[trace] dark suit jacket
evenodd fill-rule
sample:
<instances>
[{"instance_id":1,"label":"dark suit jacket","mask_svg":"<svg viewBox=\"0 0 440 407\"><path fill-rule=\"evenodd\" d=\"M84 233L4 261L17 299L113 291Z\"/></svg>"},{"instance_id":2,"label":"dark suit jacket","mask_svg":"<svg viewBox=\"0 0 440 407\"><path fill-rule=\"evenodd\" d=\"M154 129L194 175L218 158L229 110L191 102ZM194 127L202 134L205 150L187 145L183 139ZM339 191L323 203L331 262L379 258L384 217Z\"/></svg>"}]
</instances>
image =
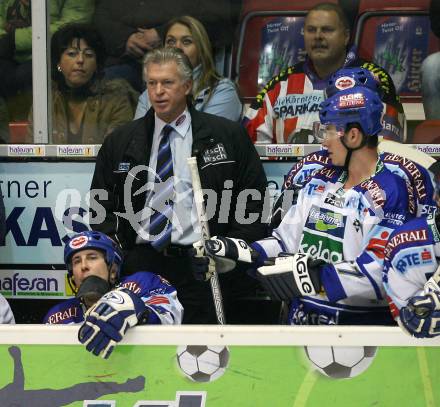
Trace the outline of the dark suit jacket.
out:
<instances>
[{"instance_id":1,"label":"dark suit jacket","mask_svg":"<svg viewBox=\"0 0 440 407\"><path fill-rule=\"evenodd\" d=\"M262 218L264 198L267 181L259 157L244 128L239 124L220 117L200 112L190 107L193 138L192 155L197 157L202 187L216 192L218 197L215 213L209 222L210 234L234 237L240 237L250 243L266 236L266 224ZM104 189L108 194L108 198L96 200L105 210L105 220L99 224L92 224L92 228L113 236L126 250L135 245L136 231L124 216L116 215L115 212L125 213L130 212L132 206L134 214L138 212L145 206L145 194L134 195L147 181L148 171L140 171L133 176L128 172L138 165L148 166L155 120L154 112L151 108L144 117L121 126L106 138L98 154L91 189ZM229 192L224 189L226 180L232 180L231 206L228 206L228 199L219 200L224 192L226 197ZM251 221L244 225L236 220L236 211L240 213L253 214ZM260 192L260 197L243 194L239 195L245 188ZM124 186L127 179L132 183L124 199ZM270 211L266 200L267 212Z\"/></svg>"}]
</instances>

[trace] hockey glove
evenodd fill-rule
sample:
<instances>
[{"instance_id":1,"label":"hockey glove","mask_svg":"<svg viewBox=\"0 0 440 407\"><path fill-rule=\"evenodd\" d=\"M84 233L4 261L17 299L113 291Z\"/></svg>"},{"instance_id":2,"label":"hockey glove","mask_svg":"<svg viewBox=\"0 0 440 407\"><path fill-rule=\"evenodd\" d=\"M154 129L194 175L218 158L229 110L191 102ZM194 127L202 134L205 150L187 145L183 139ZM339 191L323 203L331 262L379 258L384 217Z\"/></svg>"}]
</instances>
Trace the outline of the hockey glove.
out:
<instances>
[{"instance_id":1,"label":"hockey glove","mask_svg":"<svg viewBox=\"0 0 440 407\"><path fill-rule=\"evenodd\" d=\"M320 269L326 263L321 260L314 260L307 254L299 253L293 255L289 254L274 258L274 264L260 267L257 269L256 276L268 292L272 299L280 301L288 301L294 298L309 295L315 295L319 293L321 289Z\"/></svg>"},{"instance_id":2,"label":"hockey glove","mask_svg":"<svg viewBox=\"0 0 440 407\"><path fill-rule=\"evenodd\" d=\"M400 309L400 319L399 324L405 332L417 338L431 338L440 335L440 292L436 291L432 291L427 294L422 296L416 296L411 298L406 306Z\"/></svg>"},{"instance_id":3,"label":"hockey glove","mask_svg":"<svg viewBox=\"0 0 440 407\"><path fill-rule=\"evenodd\" d=\"M120 288L106 294L93 306L85 313L85 321L79 330L78 335L79 341L86 346L87 350L97 356L108 358L112 352L116 343L121 341L128 328L132 327L148 318L149 310L138 296L128 289Z\"/></svg>"},{"instance_id":4,"label":"hockey glove","mask_svg":"<svg viewBox=\"0 0 440 407\"><path fill-rule=\"evenodd\" d=\"M217 236L215 236L205 241L199 241L193 244L194 249L194 254L192 258L192 268L194 276L197 280L202 281L209 280L214 269L221 274L233 270L236 266L236 261L250 263L259 255L252 250L244 240Z\"/></svg>"}]
</instances>

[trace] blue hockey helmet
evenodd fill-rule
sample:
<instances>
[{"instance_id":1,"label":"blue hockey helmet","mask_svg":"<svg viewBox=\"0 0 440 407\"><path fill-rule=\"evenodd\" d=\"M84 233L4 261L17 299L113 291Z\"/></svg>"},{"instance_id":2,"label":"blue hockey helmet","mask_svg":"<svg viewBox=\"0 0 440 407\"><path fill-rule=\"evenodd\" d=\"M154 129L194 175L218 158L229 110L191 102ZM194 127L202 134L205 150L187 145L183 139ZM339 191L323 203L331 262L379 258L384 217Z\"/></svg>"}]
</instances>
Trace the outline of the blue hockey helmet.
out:
<instances>
[{"instance_id":1,"label":"blue hockey helmet","mask_svg":"<svg viewBox=\"0 0 440 407\"><path fill-rule=\"evenodd\" d=\"M119 278L123 256L118 244L105 234L97 231L85 231L75 235L66 242L64 250L64 261L67 267L68 275L72 277L73 271L71 261L72 257L76 252L87 249L93 249L101 251L104 253L106 263L110 268L114 263L117 267L117 278Z\"/></svg>"},{"instance_id":2,"label":"blue hockey helmet","mask_svg":"<svg viewBox=\"0 0 440 407\"><path fill-rule=\"evenodd\" d=\"M382 130L381 117L382 117L383 105L381 100L377 93L365 87L356 86L341 91L326 99L320 105L319 115L321 124L326 125L334 125L345 130L348 123L358 123L362 129L365 136L370 136L378 134Z\"/></svg>"},{"instance_id":3,"label":"blue hockey helmet","mask_svg":"<svg viewBox=\"0 0 440 407\"><path fill-rule=\"evenodd\" d=\"M358 67L351 67L349 68L342 68L332 74L328 81L325 91L325 97L327 98L333 96L334 94L343 90L358 86L366 87L376 92L381 98L383 92L380 85L380 81L369 69Z\"/></svg>"}]
</instances>

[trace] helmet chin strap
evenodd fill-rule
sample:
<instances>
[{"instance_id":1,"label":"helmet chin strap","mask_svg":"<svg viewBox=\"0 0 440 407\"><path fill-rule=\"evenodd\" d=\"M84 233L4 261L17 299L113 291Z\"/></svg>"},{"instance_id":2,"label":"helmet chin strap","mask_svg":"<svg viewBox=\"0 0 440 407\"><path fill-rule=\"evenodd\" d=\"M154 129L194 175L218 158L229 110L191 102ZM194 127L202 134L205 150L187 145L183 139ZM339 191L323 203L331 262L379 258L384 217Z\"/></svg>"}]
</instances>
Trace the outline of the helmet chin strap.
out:
<instances>
[{"instance_id":1,"label":"helmet chin strap","mask_svg":"<svg viewBox=\"0 0 440 407\"><path fill-rule=\"evenodd\" d=\"M366 136L362 133L362 140L359 146L358 146L354 148L348 147L348 146L345 141L345 136L346 132L344 132L344 136L340 138L340 141L347 151L347 155L346 156L343 168L348 172L349 165L351 158L353 152L360 149L366 145L367 141L367 140Z\"/></svg>"}]
</instances>

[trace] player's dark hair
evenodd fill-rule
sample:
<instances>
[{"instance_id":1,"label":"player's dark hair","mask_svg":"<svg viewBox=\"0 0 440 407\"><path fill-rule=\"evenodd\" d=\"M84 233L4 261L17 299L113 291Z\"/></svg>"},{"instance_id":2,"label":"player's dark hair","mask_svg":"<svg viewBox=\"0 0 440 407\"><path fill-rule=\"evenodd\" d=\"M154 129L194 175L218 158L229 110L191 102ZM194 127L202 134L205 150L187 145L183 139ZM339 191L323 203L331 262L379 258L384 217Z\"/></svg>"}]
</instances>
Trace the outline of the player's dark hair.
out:
<instances>
[{"instance_id":1,"label":"player's dark hair","mask_svg":"<svg viewBox=\"0 0 440 407\"><path fill-rule=\"evenodd\" d=\"M362 134L366 140L365 145L366 146L370 148L376 148L378 145L378 135L366 135L359 123L348 123L345 130L347 133L350 129L354 128L358 129Z\"/></svg>"}]
</instances>

